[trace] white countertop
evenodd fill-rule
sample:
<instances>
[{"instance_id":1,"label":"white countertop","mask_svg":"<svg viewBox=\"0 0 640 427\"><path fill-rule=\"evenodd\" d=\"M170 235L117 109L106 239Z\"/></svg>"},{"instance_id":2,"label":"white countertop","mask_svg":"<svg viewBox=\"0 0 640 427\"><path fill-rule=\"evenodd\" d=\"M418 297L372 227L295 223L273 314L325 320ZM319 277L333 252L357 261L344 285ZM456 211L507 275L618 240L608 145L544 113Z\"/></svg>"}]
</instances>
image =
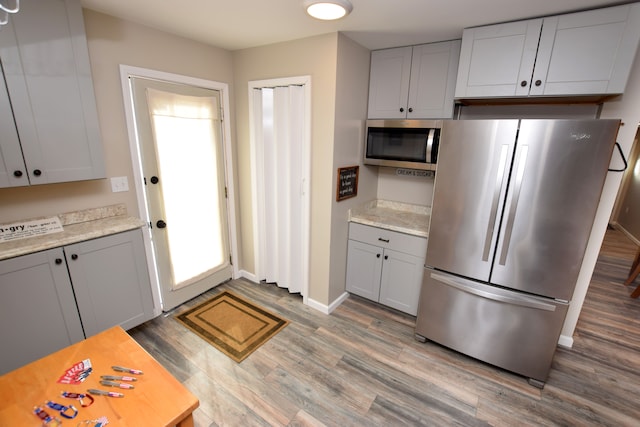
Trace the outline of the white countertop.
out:
<instances>
[{"instance_id":1,"label":"white countertop","mask_svg":"<svg viewBox=\"0 0 640 427\"><path fill-rule=\"evenodd\" d=\"M362 206L350 210L349 215L349 221L417 236L424 237L428 237L428 231L431 211L430 207L402 203L382 200L374 200Z\"/></svg>"},{"instance_id":2,"label":"white countertop","mask_svg":"<svg viewBox=\"0 0 640 427\"><path fill-rule=\"evenodd\" d=\"M125 205L114 205L106 207L73 212L58 215L63 226L63 231L55 233L4 242L0 242L0 260L11 258L49 249L122 232L143 227L146 223L138 218L127 216Z\"/></svg>"}]
</instances>

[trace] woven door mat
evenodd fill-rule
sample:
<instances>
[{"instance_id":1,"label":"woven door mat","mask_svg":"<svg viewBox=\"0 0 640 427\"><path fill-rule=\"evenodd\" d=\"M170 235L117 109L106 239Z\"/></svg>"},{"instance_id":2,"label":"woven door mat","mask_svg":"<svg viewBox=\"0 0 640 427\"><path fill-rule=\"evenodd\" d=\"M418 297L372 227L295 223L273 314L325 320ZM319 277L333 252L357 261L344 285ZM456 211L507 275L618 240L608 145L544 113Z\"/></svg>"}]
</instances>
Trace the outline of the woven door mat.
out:
<instances>
[{"instance_id":1,"label":"woven door mat","mask_svg":"<svg viewBox=\"0 0 640 427\"><path fill-rule=\"evenodd\" d=\"M174 317L185 326L235 361L239 363L286 326L289 322L241 297L229 291L224 291L209 300Z\"/></svg>"}]
</instances>

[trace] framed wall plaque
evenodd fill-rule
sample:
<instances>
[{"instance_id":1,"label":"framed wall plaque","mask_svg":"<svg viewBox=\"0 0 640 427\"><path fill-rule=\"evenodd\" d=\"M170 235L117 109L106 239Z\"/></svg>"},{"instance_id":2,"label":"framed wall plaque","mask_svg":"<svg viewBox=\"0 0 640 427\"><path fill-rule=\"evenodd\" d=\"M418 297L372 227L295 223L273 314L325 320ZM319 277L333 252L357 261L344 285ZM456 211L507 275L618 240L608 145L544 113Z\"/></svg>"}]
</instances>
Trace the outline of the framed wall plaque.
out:
<instances>
[{"instance_id":1,"label":"framed wall plaque","mask_svg":"<svg viewBox=\"0 0 640 427\"><path fill-rule=\"evenodd\" d=\"M338 169L336 201L340 201L349 198L357 196L358 182L359 166L342 167Z\"/></svg>"}]
</instances>

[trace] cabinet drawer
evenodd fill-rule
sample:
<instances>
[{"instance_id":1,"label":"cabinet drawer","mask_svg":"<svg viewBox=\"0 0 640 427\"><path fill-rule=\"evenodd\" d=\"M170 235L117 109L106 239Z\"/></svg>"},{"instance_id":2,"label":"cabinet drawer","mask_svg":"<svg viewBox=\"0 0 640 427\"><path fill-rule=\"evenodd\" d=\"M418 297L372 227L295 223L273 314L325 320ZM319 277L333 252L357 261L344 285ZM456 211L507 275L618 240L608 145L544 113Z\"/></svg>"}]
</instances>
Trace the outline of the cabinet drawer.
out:
<instances>
[{"instance_id":1,"label":"cabinet drawer","mask_svg":"<svg viewBox=\"0 0 640 427\"><path fill-rule=\"evenodd\" d=\"M349 239L358 241L376 246L409 254L420 257L424 257L426 253L427 243L427 239L423 237L414 236L389 230L357 223L351 222L349 226Z\"/></svg>"}]
</instances>

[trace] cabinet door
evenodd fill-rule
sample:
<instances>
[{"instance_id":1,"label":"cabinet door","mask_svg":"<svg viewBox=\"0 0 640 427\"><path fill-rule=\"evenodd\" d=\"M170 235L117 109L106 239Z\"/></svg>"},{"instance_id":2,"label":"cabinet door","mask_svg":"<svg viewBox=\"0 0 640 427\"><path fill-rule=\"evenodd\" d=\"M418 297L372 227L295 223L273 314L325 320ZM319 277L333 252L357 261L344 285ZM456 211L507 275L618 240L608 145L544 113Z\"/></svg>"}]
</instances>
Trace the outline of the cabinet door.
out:
<instances>
[{"instance_id":1,"label":"cabinet door","mask_svg":"<svg viewBox=\"0 0 640 427\"><path fill-rule=\"evenodd\" d=\"M412 315L417 315L417 310L424 268L424 256L419 257L387 249L384 251L379 300L380 303Z\"/></svg>"},{"instance_id":2,"label":"cabinet door","mask_svg":"<svg viewBox=\"0 0 640 427\"><path fill-rule=\"evenodd\" d=\"M137 229L127 232L66 246L64 250L79 310L86 336L91 336L116 325L129 329L153 318L153 302L149 277L144 252L141 230Z\"/></svg>"},{"instance_id":3,"label":"cabinet door","mask_svg":"<svg viewBox=\"0 0 640 427\"><path fill-rule=\"evenodd\" d=\"M456 77L460 52L460 40L451 41L414 46L413 50L408 100L407 118L415 119L432 118L453 118L453 102Z\"/></svg>"},{"instance_id":4,"label":"cabinet door","mask_svg":"<svg viewBox=\"0 0 640 427\"><path fill-rule=\"evenodd\" d=\"M377 302L379 300L380 282L382 267L382 257L383 249L378 247L353 240L348 240L348 247L346 287L348 292L352 293Z\"/></svg>"},{"instance_id":5,"label":"cabinet door","mask_svg":"<svg viewBox=\"0 0 640 427\"><path fill-rule=\"evenodd\" d=\"M0 32L0 55L16 124L22 147L30 185L103 178L105 174L100 136L81 6L79 0L34 0L22 3L20 12L11 16L8 23Z\"/></svg>"},{"instance_id":6,"label":"cabinet door","mask_svg":"<svg viewBox=\"0 0 640 427\"><path fill-rule=\"evenodd\" d=\"M455 98L527 96L535 62L538 43L542 26L542 19L535 19L489 26L464 29L463 35L455 94Z\"/></svg>"},{"instance_id":7,"label":"cabinet door","mask_svg":"<svg viewBox=\"0 0 640 427\"><path fill-rule=\"evenodd\" d=\"M0 262L0 340L2 347L0 354L0 375L24 365L83 339L84 335L67 270L62 249L58 248L6 260Z\"/></svg>"},{"instance_id":8,"label":"cabinet door","mask_svg":"<svg viewBox=\"0 0 640 427\"><path fill-rule=\"evenodd\" d=\"M10 103L3 76L2 70L0 67L0 109L0 133L2 136L0 139L0 188L18 186L25 186L29 184L23 160L22 153Z\"/></svg>"},{"instance_id":9,"label":"cabinet door","mask_svg":"<svg viewBox=\"0 0 640 427\"><path fill-rule=\"evenodd\" d=\"M620 94L624 91L640 38L640 3L545 18L543 26L530 95Z\"/></svg>"},{"instance_id":10,"label":"cabinet door","mask_svg":"<svg viewBox=\"0 0 640 427\"><path fill-rule=\"evenodd\" d=\"M370 84L369 93L368 115L369 119L391 119L398 118L402 119L406 118L407 100L411 69L412 47L407 47L374 51L371 54Z\"/></svg>"}]
</instances>

